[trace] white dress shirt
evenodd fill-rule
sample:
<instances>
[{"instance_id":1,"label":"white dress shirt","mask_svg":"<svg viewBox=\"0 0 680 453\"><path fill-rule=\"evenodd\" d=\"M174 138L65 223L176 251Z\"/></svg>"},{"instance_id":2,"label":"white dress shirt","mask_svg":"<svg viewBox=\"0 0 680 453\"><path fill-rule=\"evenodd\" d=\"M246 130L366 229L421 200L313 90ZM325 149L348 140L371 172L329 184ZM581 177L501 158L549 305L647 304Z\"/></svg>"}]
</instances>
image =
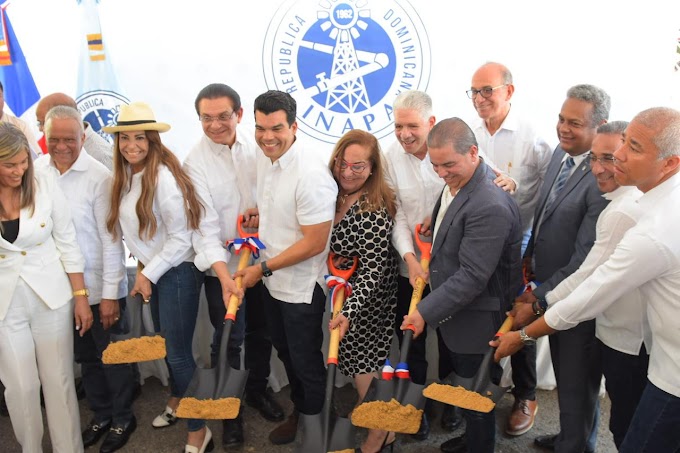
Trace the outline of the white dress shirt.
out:
<instances>
[{"instance_id":1,"label":"white dress shirt","mask_svg":"<svg viewBox=\"0 0 680 453\"><path fill-rule=\"evenodd\" d=\"M30 127L21 119L3 112L0 118L0 122L7 122L19 128L23 132L26 137L34 159L40 158L43 154L42 150L36 139L34 134Z\"/></svg>"},{"instance_id":2,"label":"white dress shirt","mask_svg":"<svg viewBox=\"0 0 680 453\"><path fill-rule=\"evenodd\" d=\"M334 220L337 195L337 185L329 170L311 150L307 150L295 143L274 163L260 151L257 155L257 203L259 211L259 234L266 247L261 254L261 259L266 260L278 255L286 249L303 238L300 226L310 226ZM326 261L327 253L321 253L294 265L274 271L272 276L264 278L264 284L275 299L292 303L311 303L314 287L317 282L324 287L324 275L327 271ZM331 232L326 239L327 249Z\"/></svg>"},{"instance_id":3,"label":"white dress shirt","mask_svg":"<svg viewBox=\"0 0 680 453\"><path fill-rule=\"evenodd\" d=\"M636 187L624 186L602 196L611 201L597 219L595 243L579 269L563 281L545 296L550 308L550 315L545 319L555 323L555 328L563 331L578 324L563 321L573 316L573 305L565 307L564 312L560 301L564 299L601 265L608 260L627 231L635 225L643 213L637 201L642 194ZM651 350L651 332L647 321L646 310L639 288L635 288L628 292L596 317L596 335L602 342L611 348L624 353L637 356L644 340L647 352Z\"/></svg>"},{"instance_id":4,"label":"white dress shirt","mask_svg":"<svg viewBox=\"0 0 680 453\"><path fill-rule=\"evenodd\" d=\"M153 202L153 212L158 226L155 235L148 239L145 231L140 239L139 232L139 220L136 213L136 204L141 194L141 180L144 170L131 176L131 186L128 192L124 192L121 200L119 220L126 244L134 256L145 265L143 273L153 284L170 269L177 266L185 261L194 261L194 252L192 246L192 231L188 228L183 195L174 177L168 168L161 164L158 168L157 182Z\"/></svg>"},{"instance_id":5,"label":"white dress shirt","mask_svg":"<svg viewBox=\"0 0 680 453\"><path fill-rule=\"evenodd\" d=\"M183 167L192 180L205 210L201 223L200 231L194 231L193 240L196 253L195 264L200 271L207 271L207 275L216 276L210 267L219 260L227 263L231 273L236 272L239 259L237 255L231 256L223 247L227 241L238 237L237 219L245 210L256 207L256 157L259 150L256 144L237 128L236 141L231 147L213 142L208 136L204 135L184 160Z\"/></svg>"},{"instance_id":6,"label":"white dress shirt","mask_svg":"<svg viewBox=\"0 0 680 453\"><path fill-rule=\"evenodd\" d=\"M386 162L388 181L395 191L397 203L397 211L392 238L392 242L400 257L400 275L408 278L408 267L402 258L408 253L414 253L420 262L420 251L414 247L415 226L432 215L432 211L445 183L436 173L433 168L428 154L422 160L404 151L400 143L396 140L387 150L384 155Z\"/></svg>"},{"instance_id":7,"label":"white dress shirt","mask_svg":"<svg viewBox=\"0 0 680 453\"><path fill-rule=\"evenodd\" d=\"M644 213L638 223L626 233L609 259L595 270L578 288L545 315L547 324L554 328L561 322L577 323L595 317L633 289L639 288L643 299L647 305L647 313L652 335L648 378L658 388L680 398L680 305L680 236L677 231L680 219L680 174L676 174L641 197L639 203ZM568 311L572 312L566 320Z\"/></svg>"},{"instance_id":8,"label":"white dress shirt","mask_svg":"<svg viewBox=\"0 0 680 453\"><path fill-rule=\"evenodd\" d=\"M111 171L113 171L113 149L111 144L102 137L86 122L84 122L85 132L86 137L83 146L90 156L102 164Z\"/></svg>"},{"instance_id":9,"label":"white dress shirt","mask_svg":"<svg viewBox=\"0 0 680 453\"><path fill-rule=\"evenodd\" d=\"M127 290L127 278L125 266L125 254L120 232L116 241L107 231L106 222L110 207L110 198L112 179L111 172L82 149L79 156L68 171L61 175L48 154L35 162L36 168L43 168L54 173L63 192L68 195L67 201L74 219L77 241L85 259L84 280L90 293L89 300L90 305L99 304L102 299L116 300L126 296Z\"/></svg>"},{"instance_id":10,"label":"white dress shirt","mask_svg":"<svg viewBox=\"0 0 680 453\"><path fill-rule=\"evenodd\" d=\"M510 176L517 183L517 188L513 194L519 206L523 232L531 229L538 196L549 163L552 155L553 149L538 133L531 124L523 119L511 108L508 114L498 130L492 136L481 119L474 130L479 147L495 164L500 171Z\"/></svg>"}]
</instances>

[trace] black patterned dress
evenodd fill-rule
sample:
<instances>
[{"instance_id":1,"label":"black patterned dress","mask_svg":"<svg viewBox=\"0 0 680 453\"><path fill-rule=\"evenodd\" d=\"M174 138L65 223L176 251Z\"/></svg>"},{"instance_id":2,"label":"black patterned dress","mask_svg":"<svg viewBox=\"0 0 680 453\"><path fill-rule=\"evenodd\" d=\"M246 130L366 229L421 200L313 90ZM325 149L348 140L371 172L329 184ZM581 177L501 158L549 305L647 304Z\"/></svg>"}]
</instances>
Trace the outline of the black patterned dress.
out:
<instances>
[{"instance_id":1,"label":"black patterned dress","mask_svg":"<svg viewBox=\"0 0 680 453\"><path fill-rule=\"evenodd\" d=\"M338 255L350 258L357 256L359 260L357 269L351 278L352 292L345 302L342 312L350 321L350 329L340 343L339 356L339 369L344 375L352 377L356 374L365 374L379 370L388 356L391 346L395 315L398 268L397 256L390 242L393 226L393 220L384 208L375 212L359 212L359 202L356 202L333 229L331 240L331 251Z\"/></svg>"}]
</instances>

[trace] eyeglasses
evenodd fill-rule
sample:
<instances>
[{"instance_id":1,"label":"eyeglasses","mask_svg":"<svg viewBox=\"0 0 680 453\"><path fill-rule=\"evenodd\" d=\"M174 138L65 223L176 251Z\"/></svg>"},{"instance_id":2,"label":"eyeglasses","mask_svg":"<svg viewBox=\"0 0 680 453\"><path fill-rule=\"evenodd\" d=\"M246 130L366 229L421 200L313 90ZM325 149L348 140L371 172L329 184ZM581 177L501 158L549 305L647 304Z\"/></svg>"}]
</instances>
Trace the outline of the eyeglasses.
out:
<instances>
[{"instance_id":1,"label":"eyeglasses","mask_svg":"<svg viewBox=\"0 0 680 453\"><path fill-rule=\"evenodd\" d=\"M492 95L494 90L507 86L509 84L503 84L494 87L488 86L482 88L478 90L474 89L467 90L466 93L470 99L474 99L477 94L481 94L482 98L488 98Z\"/></svg>"},{"instance_id":2,"label":"eyeglasses","mask_svg":"<svg viewBox=\"0 0 680 453\"><path fill-rule=\"evenodd\" d=\"M612 155L605 155L601 157L598 157L592 154L590 154L588 158L589 162L591 166L598 162L603 166L608 165L614 165L616 161L616 158Z\"/></svg>"},{"instance_id":3,"label":"eyeglasses","mask_svg":"<svg viewBox=\"0 0 680 453\"><path fill-rule=\"evenodd\" d=\"M344 170L348 168L350 169L352 173L359 174L363 172L368 166L368 163L364 162L349 163L343 159L338 160L336 157L335 162L336 166L339 166L340 170Z\"/></svg>"},{"instance_id":4,"label":"eyeglasses","mask_svg":"<svg viewBox=\"0 0 680 453\"><path fill-rule=\"evenodd\" d=\"M207 115L200 115L199 118L200 121L205 124L210 124L215 121L223 123L229 121L234 115L237 111L233 111L230 113L226 113L228 112L223 113L216 117L214 117Z\"/></svg>"}]
</instances>

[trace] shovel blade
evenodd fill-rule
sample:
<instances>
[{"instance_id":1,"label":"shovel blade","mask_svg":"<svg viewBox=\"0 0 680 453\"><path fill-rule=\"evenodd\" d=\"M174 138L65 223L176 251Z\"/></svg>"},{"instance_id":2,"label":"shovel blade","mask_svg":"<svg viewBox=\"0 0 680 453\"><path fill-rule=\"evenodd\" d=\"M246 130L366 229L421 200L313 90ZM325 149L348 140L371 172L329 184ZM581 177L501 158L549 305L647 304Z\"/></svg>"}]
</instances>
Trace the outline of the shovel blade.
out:
<instances>
[{"instance_id":1,"label":"shovel blade","mask_svg":"<svg viewBox=\"0 0 680 453\"><path fill-rule=\"evenodd\" d=\"M354 448L355 440L355 428L347 418L339 417L334 414L330 413L330 420L326 424L325 415L326 411L322 410L319 414L311 415L301 414L300 418L302 437L302 441L297 450L298 453L317 452L327 452L340 451ZM326 431L326 425L329 429Z\"/></svg>"},{"instance_id":2,"label":"shovel blade","mask_svg":"<svg viewBox=\"0 0 680 453\"><path fill-rule=\"evenodd\" d=\"M242 399L248 375L248 370L237 370L229 367L218 380L218 374L216 369L196 369L187 389L184 396L185 398L192 397L198 399L217 399L230 397Z\"/></svg>"},{"instance_id":3,"label":"shovel blade","mask_svg":"<svg viewBox=\"0 0 680 453\"><path fill-rule=\"evenodd\" d=\"M425 386L409 382L400 384L399 379L386 380L378 379L373 379L365 396L364 402L375 401L384 401L388 402L394 399L404 406L411 404L417 409L424 409L426 398L421 394Z\"/></svg>"}]
</instances>

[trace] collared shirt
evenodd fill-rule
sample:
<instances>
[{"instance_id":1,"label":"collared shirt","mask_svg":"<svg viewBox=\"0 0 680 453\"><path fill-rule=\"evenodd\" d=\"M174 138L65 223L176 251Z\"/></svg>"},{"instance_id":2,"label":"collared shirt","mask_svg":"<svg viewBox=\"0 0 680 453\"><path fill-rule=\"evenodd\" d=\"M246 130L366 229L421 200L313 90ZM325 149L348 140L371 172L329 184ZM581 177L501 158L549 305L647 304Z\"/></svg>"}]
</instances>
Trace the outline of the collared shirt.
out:
<instances>
[{"instance_id":1,"label":"collared shirt","mask_svg":"<svg viewBox=\"0 0 680 453\"><path fill-rule=\"evenodd\" d=\"M84 122L85 132L86 137L83 146L90 156L102 164L111 171L113 171L113 150L112 145L96 132L89 123Z\"/></svg>"},{"instance_id":2,"label":"collared shirt","mask_svg":"<svg viewBox=\"0 0 680 453\"><path fill-rule=\"evenodd\" d=\"M155 189L152 209L157 223L157 230L153 237L147 239L145 231L140 239L139 232L139 219L136 213L136 204L141 194L141 180L144 170L131 176L131 188L121 196L119 220L126 244L134 256L145 265L143 273L153 284L170 269L186 261L193 261L194 253L191 240L192 232L188 226L184 207L185 203L183 195L174 177L168 168L161 164L158 168L157 183Z\"/></svg>"},{"instance_id":3,"label":"collared shirt","mask_svg":"<svg viewBox=\"0 0 680 453\"><path fill-rule=\"evenodd\" d=\"M516 181L517 187L513 194L519 206L523 232L532 229L533 217L540 189L552 155L553 149L545 140L540 137L532 125L523 119L511 108L508 114L498 130L492 136L481 118L474 131L479 147L497 166L500 171L508 175Z\"/></svg>"},{"instance_id":4,"label":"collared shirt","mask_svg":"<svg viewBox=\"0 0 680 453\"><path fill-rule=\"evenodd\" d=\"M200 231L195 231L192 238L196 254L194 262L197 268L214 276L211 265L218 261L226 262L231 273L236 272L239 259L237 255L231 256L223 247L227 241L238 237L237 219L245 210L256 207L256 158L258 151L257 145L237 128L236 141L231 147L213 142L208 136L204 135L184 160L183 167L191 179L205 209L205 213L201 222Z\"/></svg>"},{"instance_id":5,"label":"collared shirt","mask_svg":"<svg viewBox=\"0 0 680 453\"><path fill-rule=\"evenodd\" d=\"M435 220L433 224L433 231L432 242L434 245L434 242L442 221L445 216L449 206L455 197L455 194L452 194L449 188L445 187L441 194L441 201L439 209Z\"/></svg>"},{"instance_id":6,"label":"collared shirt","mask_svg":"<svg viewBox=\"0 0 680 453\"><path fill-rule=\"evenodd\" d=\"M626 233L609 259L595 270L578 288L556 306L559 310L547 310L546 321L551 327L559 322L560 314L572 306L573 313L567 321L576 323L593 318L633 289L638 288L647 306L647 313L652 336L648 377L655 386L675 396L680 398L680 335L680 259L680 236L677 232L677 227L680 223L680 174L676 174L642 196L638 203L644 213L638 223Z\"/></svg>"},{"instance_id":7,"label":"collared shirt","mask_svg":"<svg viewBox=\"0 0 680 453\"><path fill-rule=\"evenodd\" d=\"M334 220L338 186L319 156L295 143L274 163L260 151L257 155L257 201L259 212L259 234L266 247L261 254L261 259L266 260L278 255L286 249L303 238L300 227L320 224ZM264 282L272 297L282 301L294 303L311 303L314 287L317 282L323 286L323 277L327 270L326 263L327 253L323 252L291 266L274 271L272 276L264 278ZM327 249L331 232L326 239Z\"/></svg>"},{"instance_id":8,"label":"collared shirt","mask_svg":"<svg viewBox=\"0 0 680 453\"><path fill-rule=\"evenodd\" d=\"M545 296L552 312L545 318L556 324L552 327L564 331L578 324L564 321L573 316L574 304L563 308L561 302L601 265L607 261L627 231L635 225L642 214L638 201L642 193L634 187L623 186L602 196L611 201L600 215L596 225L596 241L579 269L563 281ZM644 340L647 352L651 349L651 333L647 320L646 309L638 287L627 293L597 316L596 335L606 345L620 352L637 356ZM591 309L595 309L599 301L594 301Z\"/></svg>"},{"instance_id":9,"label":"collared shirt","mask_svg":"<svg viewBox=\"0 0 680 453\"><path fill-rule=\"evenodd\" d=\"M30 149L32 153L32 157L35 159L43 155L42 150L36 139L34 134L26 122L19 118L11 115L5 112L3 112L0 118L0 122L7 122L17 127L23 132L27 139Z\"/></svg>"},{"instance_id":10,"label":"collared shirt","mask_svg":"<svg viewBox=\"0 0 680 453\"><path fill-rule=\"evenodd\" d=\"M396 192L397 206L397 213L395 217L395 226L393 231L392 242L400 257L400 275L408 277L408 267L402 258L408 253L414 253L420 262L420 251L414 248L414 241L415 227L432 214L433 209L445 183L436 173L433 168L428 154L422 160L404 151L402 145L397 141L390 146L384 155L387 162L387 173L390 183Z\"/></svg>"},{"instance_id":11,"label":"collared shirt","mask_svg":"<svg viewBox=\"0 0 680 453\"><path fill-rule=\"evenodd\" d=\"M61 175L48 154L42 157L35 163L36 168L44 168L54 173L61 189L66 194L73 218L77 241L85 260L84 276L86 287L90 290L89 305L99 304L103 298L115 300L125 297L127 290L127 276L125 266L125 254L120 233L116 241L106 229L106 221L110 208L110 198L112 179L112 173L82 149L77 159L65 173Z\"/></svg>"}]
</instances>

